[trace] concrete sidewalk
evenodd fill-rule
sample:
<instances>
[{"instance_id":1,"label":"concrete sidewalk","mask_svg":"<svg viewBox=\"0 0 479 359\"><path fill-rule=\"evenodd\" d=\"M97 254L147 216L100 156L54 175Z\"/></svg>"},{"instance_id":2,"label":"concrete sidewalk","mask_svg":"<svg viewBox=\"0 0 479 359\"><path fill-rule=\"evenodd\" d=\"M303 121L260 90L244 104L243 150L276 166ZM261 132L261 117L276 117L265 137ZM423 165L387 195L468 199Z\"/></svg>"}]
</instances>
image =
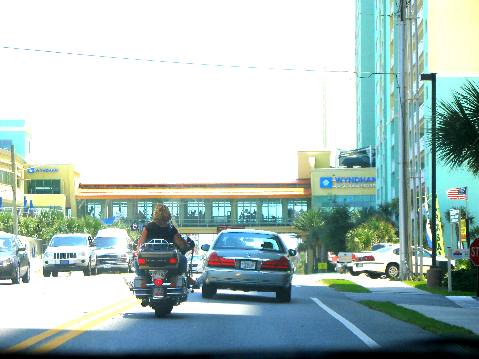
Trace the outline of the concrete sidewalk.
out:
<instances>
[{"instance_id":1,"label":"concrete sidewalk","mask_svg":"<svg viewBox=\"0 0 479 359\"><path fill-rule=\"evenodd\" d=\"M347 296L355 300L365 299L390 301L404 307L418 312L428 317L453 325L459 326L470 330L479 335L479 301L477 297L465 296L446 296L435 294L412 287L400 281L392 281L388 279L372 279L364 275L356 276L351 276L350 274L325 273L314 275L317 280L325 278L337 278L346 279L364 287L369 289L372 293L355 293Z\"/></svg>"},{"instance_id":2,"label":"concrete sidewalk","mask_svg":"<svg viewBox=\"0 0 479 359\"><path fill-rule=\"evenodd\" d=\"M345 275L349 280L369 289L379 301L381 294L390 294L387 296L402 297L392 301L402 306L420 313L430 318L471 330L476 334L479 334L479 301L476 297L452 296L445 296L424 291L410 286L400 281L394 281L387 279L372 279L363 275L355 277L350 275ZM417 303L418 299L424 301L424 304ZM448 306L445 300L449 302Z\"/></svg>"}]
</instances>

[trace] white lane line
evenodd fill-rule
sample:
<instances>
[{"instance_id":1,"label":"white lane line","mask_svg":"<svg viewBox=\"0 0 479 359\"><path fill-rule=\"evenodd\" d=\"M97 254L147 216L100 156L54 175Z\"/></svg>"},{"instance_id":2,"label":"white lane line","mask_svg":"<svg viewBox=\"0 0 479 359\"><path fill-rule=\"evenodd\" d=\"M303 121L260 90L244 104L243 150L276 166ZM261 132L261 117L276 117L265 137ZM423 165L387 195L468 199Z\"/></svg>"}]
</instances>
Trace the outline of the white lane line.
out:
<instances>
[{"instance_id":1,"label":"white lane line","mask_svg":"<svg viewBox=\"0 0 479 359\"><path fill-rule=\"evenodd\" d=\"M368 336L362 331L349 321L331 309L323 303L317 298L311 297L312 300L319 306L340 322L349 330L354 334L370 348L378 348L381 346Z\"/></svg>"}]
</instances>

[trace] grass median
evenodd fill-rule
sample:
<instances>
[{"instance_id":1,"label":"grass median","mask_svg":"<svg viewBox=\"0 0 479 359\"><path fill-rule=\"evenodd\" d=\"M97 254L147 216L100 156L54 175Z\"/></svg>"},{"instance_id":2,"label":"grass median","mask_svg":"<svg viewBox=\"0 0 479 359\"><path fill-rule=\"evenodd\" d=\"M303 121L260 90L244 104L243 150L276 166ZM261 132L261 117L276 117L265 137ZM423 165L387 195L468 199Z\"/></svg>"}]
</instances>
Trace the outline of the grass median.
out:
<instances>
[{"instance_id":1,"label":"grass median","mask_svg":"<svg viewBox=\"0 0 479 359\"><path fill-rule=\"evenodd\" d=\"M368 289L357 284L351 281L343 279L322 279L320 282L338 291L346 292L363 293L370 293L369 289Z\"/></svg>"},{"instance_id":2,"label":"grass median","mask_svg":"<svg viewBox=\"0 0 479 359\"><path fill-rule=\"evenodd\" d=\"M464 328L439 321L426 316L413 310L408 309L390 302L382 301L363 300L358 302L370 308L384 313L392 317L415 325L423 329L436 334L447 336L457 336L479 338L479 337L470 330Z\"/></svg>"},{"instance_id":3,"label":"grass median","mask_svg":"<svg viewBox=\"0 0 479 359\"><path fill-rule=\"evenodd\" d=\"M454 291L454 290L450 292L449 293L447 288L439 287L440 288L433 287L429 287L427 286L427 282L424 280L418 281L408 280L402 282L404 283L415 288L426 291L431 293L436 294L447 296L475 296L476 294L475 292L463 291Z\"/></svg>"}]
</instances>

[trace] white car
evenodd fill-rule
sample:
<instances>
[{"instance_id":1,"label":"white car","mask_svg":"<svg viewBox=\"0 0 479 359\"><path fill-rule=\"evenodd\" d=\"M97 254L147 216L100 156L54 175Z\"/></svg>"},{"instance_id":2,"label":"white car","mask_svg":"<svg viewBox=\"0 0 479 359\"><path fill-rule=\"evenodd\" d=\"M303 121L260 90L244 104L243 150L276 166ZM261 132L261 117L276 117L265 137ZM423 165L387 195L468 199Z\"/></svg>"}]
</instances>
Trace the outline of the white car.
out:
<instances>
[{"instance_id":1,"label":"white car","mask_svg":"<svg viewBox=\"0 0 479 359\"><path fill-rule=\"evenodd\" d=\"M76 233L70 234L57 234L53 236L43 256L43 275L48 278L51 273L53 277L57 277L59 272L83 271L85 276L95 275L97 272L95 248L93 238L88 234Z\"/></svg>"},{"instance_id":2,"label":"white car","mask_svg":"<svg viewBox=\"0 0 479 359\"><path fill-rule=\"evenodd\" d=\"M398 243L392 246L387 246L372 252L363 254L363 256L356 258L351 267L351 274L354 275L365 273L372 278L378 278L385 275L389 278L394 279L399 278L400 248ZM425 249L422 249L423 257L423 261L424 273L428 270L432 264L432 254ZM437 255L436 258L437 262L447 262L447 258ZM415 249L413 249L412 261L412 265L415 266ZM418 260L420 260L420 252L418 252ZM455 265L454 260L452 260L450 264Z\"/></svg>"},{"instance_id":3,"label":"white car","mask_svg":"<svg viewBox=\"0 0 479 359\"><path fill-rule=\"evenodd\" d=\"M194 273L201 273L204 271L203 260L204 262L204 257L200 255L193 255L193 257L188 257L188 268Z\"/></svg>"}]
</instances>

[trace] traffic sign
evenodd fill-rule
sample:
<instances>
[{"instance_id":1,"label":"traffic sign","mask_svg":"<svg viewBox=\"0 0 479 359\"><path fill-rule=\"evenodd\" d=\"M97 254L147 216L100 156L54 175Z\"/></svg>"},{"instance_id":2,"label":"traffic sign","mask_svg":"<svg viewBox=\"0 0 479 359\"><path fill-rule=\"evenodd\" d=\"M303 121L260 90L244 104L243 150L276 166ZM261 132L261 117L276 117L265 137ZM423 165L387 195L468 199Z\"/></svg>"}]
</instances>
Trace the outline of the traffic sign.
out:
<instances>
[{"instance_id":1,"label":"traffic sign","mask_svg":"<svg viewBox=\"0 0 479 359\"><path fill-rule=\"evenodd\" d=\"M479 266L479 238L477 238L471 243L470 248L470 259L473 263L475 266Z\"/></svg>"}]
</instances>

